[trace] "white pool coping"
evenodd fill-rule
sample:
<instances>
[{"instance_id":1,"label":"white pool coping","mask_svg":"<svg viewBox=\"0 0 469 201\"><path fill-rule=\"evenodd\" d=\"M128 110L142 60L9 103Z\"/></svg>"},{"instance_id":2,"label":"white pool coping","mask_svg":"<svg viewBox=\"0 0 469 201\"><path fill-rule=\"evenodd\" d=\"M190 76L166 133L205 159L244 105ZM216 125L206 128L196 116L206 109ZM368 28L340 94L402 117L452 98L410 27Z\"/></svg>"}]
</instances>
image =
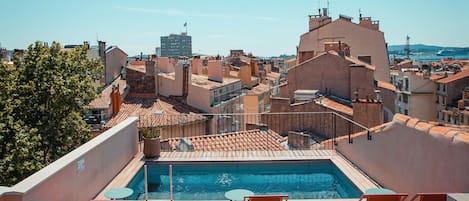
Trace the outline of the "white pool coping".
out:
<instances>
[{"instance_id":1,"label":"white pool coping","mask_svg":"<svg viewBox=\"0 0 469 201\"><path fill-rule=\"evenodd\" d=\"M106 198L102 195L111 188L128 186L127 185L134 176L146 162L215 162L249 161L283 161L306 160L329 160L339 168L362 193L367 189L380 187L379 185L363 174L349 162L340 155L335 150L289 150L285 151L247 151L225 152L162 152L160 158L146 159L140 154L132 161L128 165L120 174L115 177L113 181L101 191L95 199L101 200ZM357 198L350 199L301 199L301 201L346 201L357 200Z\"/></svg>"}]
</instances>

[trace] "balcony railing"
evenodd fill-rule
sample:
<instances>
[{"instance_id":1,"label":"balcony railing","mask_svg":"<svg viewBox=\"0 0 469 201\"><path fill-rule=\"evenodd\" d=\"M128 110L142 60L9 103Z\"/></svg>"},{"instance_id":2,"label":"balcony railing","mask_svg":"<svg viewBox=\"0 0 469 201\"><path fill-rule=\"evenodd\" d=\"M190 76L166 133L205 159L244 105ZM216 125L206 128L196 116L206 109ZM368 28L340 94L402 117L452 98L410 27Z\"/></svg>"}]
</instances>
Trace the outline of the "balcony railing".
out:
<instances>
[{"instance_id":1,"label":"balcony railing","mask_svg":"<svg viewBox=\"0 0 469 201\"><path fill-rule=\"evenodd\" d=\"M139 128L156 128L160 130L160 137L162 152L183 152L258 151L298 150L319 149L331 150L335 148L337 138L347 136L350 143L353 143L351 134L365 131L369 131L369 129L351 120L344 116L334 112L296 112L292 113L225 114L179 114L175 115L167 114L160 114L141 116L139 118Z\"/></svg>"}]
</instances>

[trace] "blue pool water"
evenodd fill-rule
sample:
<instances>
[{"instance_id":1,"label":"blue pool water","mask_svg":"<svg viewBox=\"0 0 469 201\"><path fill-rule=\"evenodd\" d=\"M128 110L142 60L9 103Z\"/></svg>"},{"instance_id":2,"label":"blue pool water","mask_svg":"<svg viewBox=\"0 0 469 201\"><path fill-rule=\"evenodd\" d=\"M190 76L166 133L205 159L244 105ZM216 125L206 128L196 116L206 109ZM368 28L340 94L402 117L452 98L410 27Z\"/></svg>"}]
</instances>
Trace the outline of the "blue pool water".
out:
<instances>
[{"instance_id":1,"label":"blue pool water","mask_svg":"<svg viewBox=\"0 0 469 201\"><path fill-rule=\"evenodd\" d=\"M339 198L357 198L362 194L347 177L329 160L315 160L313 161L305 161L233 162L202 162L180 163L172 163L173 169L173 199L178 200L225 200L224 193L233 189L247 189L252 191L256 194L287 194L290 199L316 199ZM149 193L149 199L169 199L169 163L147 163L148 167ZM128 199L144 199L144 184L143 167L134 177L127 187L134 189L135 193Z\"/></svg>"}]
</instances>

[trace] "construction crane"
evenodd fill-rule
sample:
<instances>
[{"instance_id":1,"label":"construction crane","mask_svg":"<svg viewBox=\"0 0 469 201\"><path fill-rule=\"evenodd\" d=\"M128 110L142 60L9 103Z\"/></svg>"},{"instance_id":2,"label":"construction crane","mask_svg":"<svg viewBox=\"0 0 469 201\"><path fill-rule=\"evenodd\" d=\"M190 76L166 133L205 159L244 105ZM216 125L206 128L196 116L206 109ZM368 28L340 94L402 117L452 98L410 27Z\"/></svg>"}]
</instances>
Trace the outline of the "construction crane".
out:
<instances>
[{"instance_id":1,"label":"construction crane","mask_svg":"<svg viewBox=\"0 0 469 201\"><path fill-rule=\"evenodd\" d=\"M407 34L406 39L406 45L404 51L405 52L408 59L410 59L410 51L411 53L410 47L409 40L410 42L410 38Z\"/></svg>"}]
</instances>

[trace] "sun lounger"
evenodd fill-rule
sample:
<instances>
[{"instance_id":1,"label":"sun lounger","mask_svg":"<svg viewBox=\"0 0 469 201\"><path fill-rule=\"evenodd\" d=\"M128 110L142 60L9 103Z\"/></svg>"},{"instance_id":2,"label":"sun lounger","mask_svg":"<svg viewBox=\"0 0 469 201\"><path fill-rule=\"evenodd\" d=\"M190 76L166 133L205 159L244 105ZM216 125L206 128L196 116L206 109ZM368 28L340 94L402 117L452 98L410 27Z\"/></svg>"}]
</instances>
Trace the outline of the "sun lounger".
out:
<instances>
[{"instance_id":1,"label":"sun lounger","mask_svg":"<svg viewBox=\"0 0 469 201\"><path fill-rule=\"evenodd\" d=\"M447 197L447 194L445 193L418 193L410 200L413 201L446 201Z\"/></svg>"},{"instance_id":2,"label":"sun lounger","mask_svg":"<svg viewBox=\"0 0 469 201\"><path fill-rule=\"evenodd\" d=\"M246 196L244 199L244 201L287 201L288 199L288 195L254 195L252 196Z\"/></svg>"},{"instance_id":3,"label":"sun lounger","mask_svg":"<svg viewBox=\"0 0 469 201\"><path fill-rule=\"evenodd\" d=\"M370 201L402 201L409 195L405 193L396 193L394 194L364 194L360 197L359 201L365 201L363 200Z\"/></svg>"}]
</instances>

